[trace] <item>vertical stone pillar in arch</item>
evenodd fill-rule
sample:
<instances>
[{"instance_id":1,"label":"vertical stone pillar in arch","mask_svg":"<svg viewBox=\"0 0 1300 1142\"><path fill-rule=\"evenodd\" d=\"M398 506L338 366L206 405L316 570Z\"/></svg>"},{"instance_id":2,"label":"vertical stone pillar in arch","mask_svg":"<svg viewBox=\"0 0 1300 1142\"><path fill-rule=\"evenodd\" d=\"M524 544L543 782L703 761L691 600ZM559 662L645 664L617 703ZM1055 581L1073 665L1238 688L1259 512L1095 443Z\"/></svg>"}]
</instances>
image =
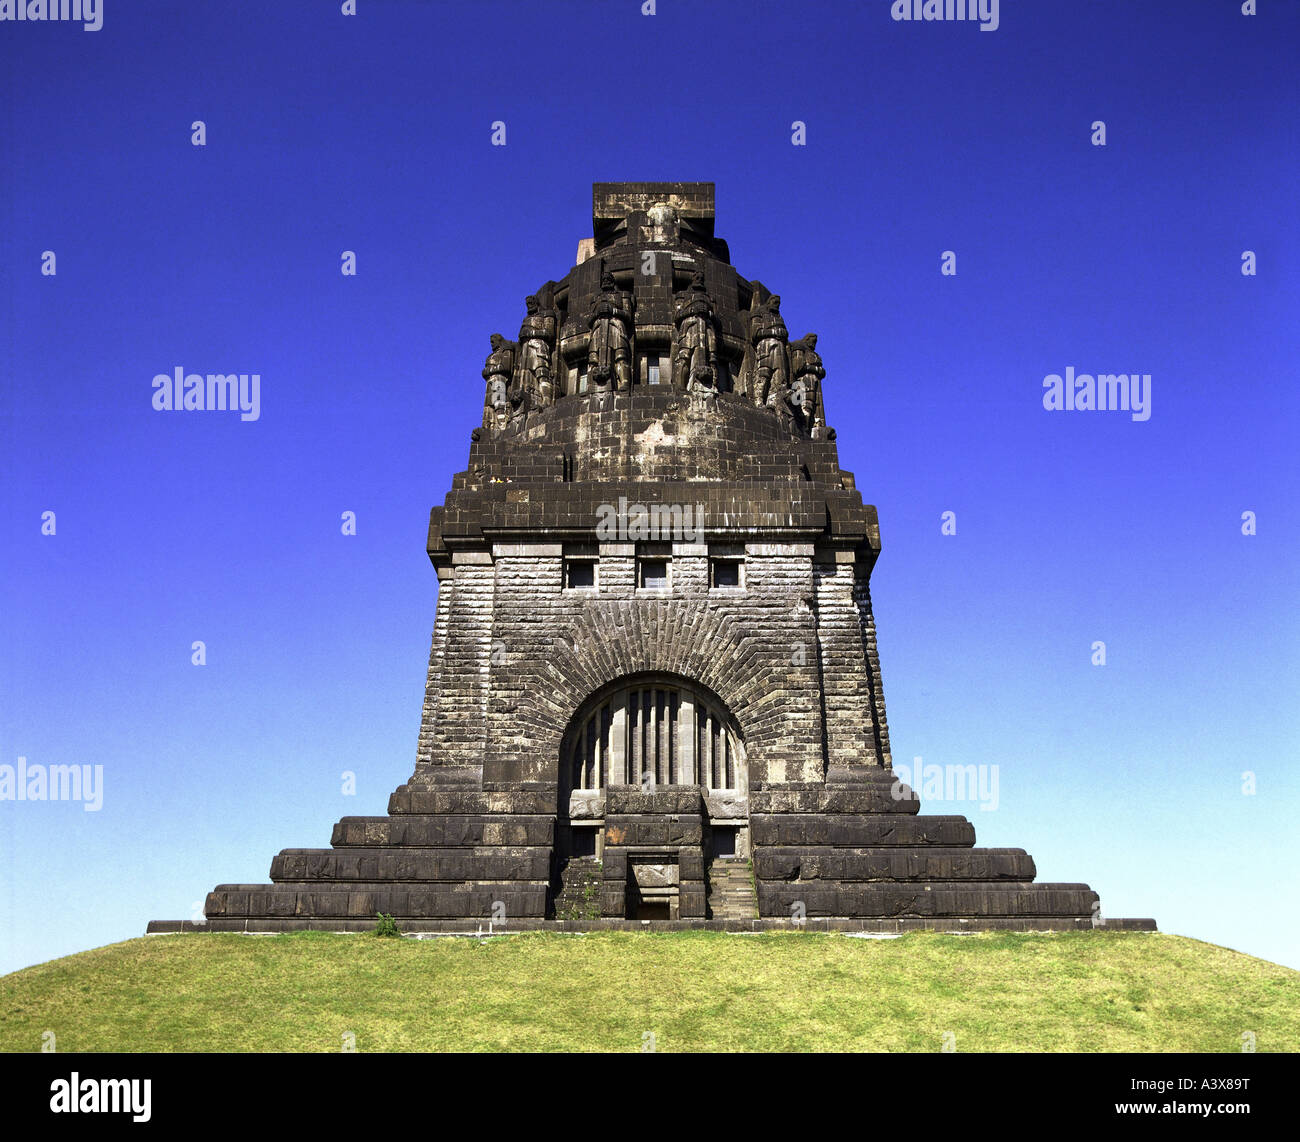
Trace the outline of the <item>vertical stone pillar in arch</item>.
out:
<instances>
[{"instance_id":1,"label":"vertical stone pillar in arch","mask_svg":"<svg viewBox=\"0 0 1300 1142\"><path fill-rule=\"evenodd\" d=\"M688 691L684 691L680 699L679 714L680 724L687 730L681 735L680 744L681 751L679 759L681 784L698 784L696 749L697 737L696 728L696 707L694 696Z\"/></svg>"},{"instance_id":2,"label":"vertical stone pillar in arch","mask_svg":"<svg viewBox=\"0 0 1300 1142\"><path fill-rule=\"evenodd\" d=\"M613 708L612 715L610 746L610 770L608 780L609 785L630 783L626 743L627 712L624 706L620 705Z\"/></svg>"}]
</instances>

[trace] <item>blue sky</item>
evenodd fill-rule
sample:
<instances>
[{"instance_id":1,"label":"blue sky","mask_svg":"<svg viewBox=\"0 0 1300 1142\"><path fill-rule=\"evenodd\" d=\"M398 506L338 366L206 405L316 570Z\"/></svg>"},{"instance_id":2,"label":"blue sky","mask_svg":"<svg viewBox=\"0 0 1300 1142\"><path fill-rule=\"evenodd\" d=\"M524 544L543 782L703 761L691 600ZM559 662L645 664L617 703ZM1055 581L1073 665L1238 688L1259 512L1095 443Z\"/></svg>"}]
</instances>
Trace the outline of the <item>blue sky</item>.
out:
<instances>
[{"instance_id":1,"label":"blue sky","mask_svg":"<svg viewBox=\"0 0 1300 1142\"><path fill-rule=\"evenodd\" d=\"M437 582L423 550L428 511L466 462L490 332L514 334L525 294L566 272L589 225L593 180L714 180L719 230L741 272L780 293L792 337L816 330L842 462L880 513L883 545L872 588L895 760L999 766L999 808L926 800L922 812L965 812L983 845L1026 847L1044 880L1087 881L1101 893L1104 915L1157 917L1162 927L1300 967L1298 859L1297 397L1299 5L1263 0L1252 18L1233 0L1002 0L999 27L891 21L888 1L812 4L634 2L453 4L360 0L354 17L329 0L242 4L105 1L103 26L0 23L0 764L103 765L104 804L0 802L0 971L140 934L150 918L186 918L216 882L262 882L279 848L324 846L339 816L380 813L413 766ZM261 375L261 417L154 411L151 378L176 369ZM1152 416L1043 410L1042 378L1066 370L1151 374ZM341 251L357 252L357 276L339 274ZM957 253L957 276L940 275L942 251ZM356 512L357 535L340 534L342 512Z\"/></svg>"}]
</instances>

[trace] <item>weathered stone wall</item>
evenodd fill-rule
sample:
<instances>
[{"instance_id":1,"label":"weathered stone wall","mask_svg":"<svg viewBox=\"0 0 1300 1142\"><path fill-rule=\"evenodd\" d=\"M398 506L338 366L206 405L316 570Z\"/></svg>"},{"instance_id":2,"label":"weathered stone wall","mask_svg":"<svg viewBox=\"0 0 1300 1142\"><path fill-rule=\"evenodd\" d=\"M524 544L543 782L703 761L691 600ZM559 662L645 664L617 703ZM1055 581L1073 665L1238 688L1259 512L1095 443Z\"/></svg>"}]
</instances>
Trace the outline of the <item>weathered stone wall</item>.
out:
<instances>
[{"instance_id":1,"label":"weathered stone wall","mask_svg":"<svg viewBox=\"0 0 1300 1142\"><path fill-rule=\"evenodd\" d=\"M569 274L538 289L517 344L498 336L482 373L487 384L483 425L472 434L468 465L430 516L427 550L440 582L414 774L390 796L387 817L346 817L335 826L330 849L287 849L272 860L269 885L218 884L204 907L213 930L358 929L389 912L409 929L439 930L454 923L537 923L569 912L619 921L637 911L703 924L709 913L710 866L720 879L717 905L774 919L895 926L1079 927L1088 924L1098 897L1084 884L1034 884L1034 861L1020 849L979 850L966 817L918 815L919 802L894 782L869 581L881 544L876 516L839 464L834 432L826 427L814 339L788 344L774 297L737 273L713 227L713 186L711 184L596 184L592 235ZM669 784L633 785L622 744L633 706L613 706L648 678L670 708L711 713L677 737ZM611 720L609 781L575 789L565 754L591 711ZM735 755L734 738L747 767L713 789L695 764L696 740ZM716 356L665 372L661 358L686 345L685 361L704 351L691 304L716 340ZM670 534L638 532L636 506L667 508L678 529ZM669 560L667 587L638 587L637 558ZM566 558L596 560L595 588L565 585ZM710 559L743 559L740 586L712 586ZM619 336L643 363L612 360ZM624 532L601 532L622 504ZM656 360L662 383L648 384Z\"/></svg>"},{"instance_id":2,"label":"weathered stone wall","mask_svg":"<svg viewBox=\"0 0 1300 1142\"><path fill-rule=\"evenodd\" d=\"M669 591L637 588L635 544L599 544L596 589L565 589L563 544L496 544L482 564L463 551L441 586L453 599L445 608L445 632L435 628L435 656L421 754L411 788L434 787L440 767L461 771L482 767L485 789L558 790L561 738L585 698L619 677L644 673L672 674L700 683L716 694L740 726L749 760L749 788L824 782L828 764L879 764L874 743L873 683L862 651L864 636L851 563L815 563L812 544L754 543L725 549L744 552L743 587L710 589L708 543L671 544ZM437 658L440 650L460 666L449 668Z\"/></svg>"}]
</instances>

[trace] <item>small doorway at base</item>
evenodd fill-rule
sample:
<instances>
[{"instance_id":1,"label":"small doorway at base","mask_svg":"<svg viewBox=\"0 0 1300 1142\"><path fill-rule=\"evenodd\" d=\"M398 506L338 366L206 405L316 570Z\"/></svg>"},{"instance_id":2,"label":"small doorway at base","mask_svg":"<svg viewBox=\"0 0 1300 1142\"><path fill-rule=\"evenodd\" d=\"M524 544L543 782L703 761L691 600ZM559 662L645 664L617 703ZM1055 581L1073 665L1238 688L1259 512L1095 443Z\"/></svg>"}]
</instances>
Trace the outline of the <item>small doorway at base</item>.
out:
<instances>
[{"instance_id":1,"label":"small doorway at base","mask_svg":"<svg viewBox=\"0 0 1300 1142\"><path fill-rule=\"evenodd\" d=\"M674 920L679 918L679 872L676 855L654 855L633 858L628 863L627 918L634 920Z\"/></svg>"}]
</instances>

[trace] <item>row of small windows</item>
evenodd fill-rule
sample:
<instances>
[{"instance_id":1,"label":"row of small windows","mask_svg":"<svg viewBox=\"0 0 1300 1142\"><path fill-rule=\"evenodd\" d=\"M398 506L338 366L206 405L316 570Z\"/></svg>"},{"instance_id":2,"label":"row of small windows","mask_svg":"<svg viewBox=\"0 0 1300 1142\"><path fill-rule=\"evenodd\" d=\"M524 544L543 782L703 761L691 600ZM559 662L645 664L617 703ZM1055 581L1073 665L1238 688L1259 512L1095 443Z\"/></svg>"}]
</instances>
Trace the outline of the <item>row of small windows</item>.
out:
<instances>
[{"instance_id":1,"label":"row of small windows","mask_svg":"<svg viewBox=\"0 0 1300 1142\"><path fill-rule=\"evenodd\" d=\"M671 590L671 560L664 558L638 558L636 562L636 581L639 588L649 590ZM743 586L743 560L736 558L709 558L709 584L712 589L739 588ZM564 567L564 584L567 589L595 589L597 585L597 560L589 557L565 558Z\"/></svg>"}]
</instances>

